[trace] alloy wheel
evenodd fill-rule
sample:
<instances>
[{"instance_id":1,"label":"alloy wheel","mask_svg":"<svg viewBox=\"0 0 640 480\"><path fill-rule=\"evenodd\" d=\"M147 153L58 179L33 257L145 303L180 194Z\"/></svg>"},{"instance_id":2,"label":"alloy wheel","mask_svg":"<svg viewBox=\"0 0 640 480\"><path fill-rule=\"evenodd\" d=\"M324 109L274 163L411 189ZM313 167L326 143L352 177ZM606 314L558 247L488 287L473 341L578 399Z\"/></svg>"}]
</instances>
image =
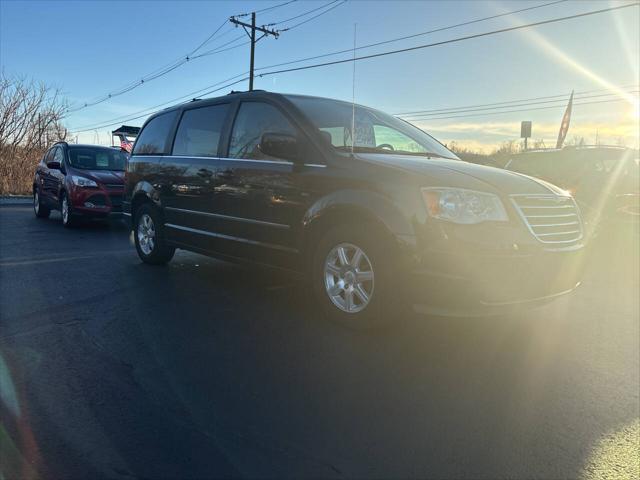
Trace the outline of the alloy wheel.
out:
<instances>
[{"instance_id":1,"label":"alloy wheel","mask_svg":"<svg viewBox=\"0 0 640 480\"><path fill-rule=\"evenodd\" d=\"M34 210L37 216L38 213L39 214L40 209L39 194L37 190L34 193Z\"/></svg>"},{"instance_id":2,"label":"alloy wheel","mask_svg":"<svg viewBox=\"0 0 640 480\"><path fill-rule=\"evenodd\" d=\"M66 195L64 195L62 201L61 212L62 216L63 224L67 224L69 220L69 208L68 201Z\"/></svg>"},{"instance_id":3,"label":"alloy wheel","mask_svg":"<svg viewBox=\"0 0 640 480\"><path fill-rule=\"evenodd\" d=\"M351 243L341 243L333 248L326 257L324 267L325 287L327 295L335 306L346 313L357 313L365 309L372 299L374 290L374 273L372 264L369 258L361 248Z\"/></svg>"},{"instance_id":4,"label":"alloy wheel","mask_svg":"<svg viewBox=\"0 0 640 480\"><path fill-rule=\"evenodd\" d=\"M147 213L141 215L138 223L137 234L138 242L142 251L145 255L150 255L153 251L155 244L155 228L153 220Z\"/></svg>"}]
</instances>

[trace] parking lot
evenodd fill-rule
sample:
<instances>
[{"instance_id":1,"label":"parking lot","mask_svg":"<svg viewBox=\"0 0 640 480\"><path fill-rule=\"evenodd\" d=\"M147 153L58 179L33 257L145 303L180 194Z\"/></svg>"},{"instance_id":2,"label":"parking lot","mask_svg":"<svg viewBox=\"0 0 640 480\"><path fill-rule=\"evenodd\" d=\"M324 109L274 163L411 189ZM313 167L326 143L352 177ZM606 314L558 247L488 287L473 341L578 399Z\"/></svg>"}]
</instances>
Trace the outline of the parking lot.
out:
<instances>
[{"instance_id":1,"label":"parking lot","mask_svg":"<svg viewBox=\"0 0 640 480\"><path fill-rule=\"evenodd\" d=\"M14 471L25 477L37 473L53 478L149 478L258 477L387 478L410 477L447 478L630 478L638 473L640 387L638 238L625 229L602 235L591 246L583 285L573 294L535 311L498 318L438 318L415 314L395 328L372 332L354 332L319 320L304 283L284 273L227 264L181 251L167 267L150 267L139 262L124 225L95 223L64 230L56 212L47 220L37 220L29 206L1 206L0 211L0 358L3 449Z\"/></svg>"}]
</instances>

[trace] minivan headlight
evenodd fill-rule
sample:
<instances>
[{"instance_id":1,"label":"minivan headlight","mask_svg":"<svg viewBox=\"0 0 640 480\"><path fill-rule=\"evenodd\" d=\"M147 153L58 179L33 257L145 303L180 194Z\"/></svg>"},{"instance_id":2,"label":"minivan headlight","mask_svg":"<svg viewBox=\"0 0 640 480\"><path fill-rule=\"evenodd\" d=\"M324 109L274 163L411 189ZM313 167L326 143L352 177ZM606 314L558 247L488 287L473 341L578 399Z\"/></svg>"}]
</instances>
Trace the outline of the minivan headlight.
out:
<instances>
[{"instance_id":1,"label":"minivan headlight","mask_svg":"<svg viewBox=\"0 0 640 480\"><path fill-rule=\"evenodd\" d=\"M430 188L422 188L422 194L427 212L431 217L459 224L475 224L487 221L508 221L508 217L504 207L498 196L490 193L454 188Z\"/></svg>"},{"instance_id":2,"label":"minivan headlight","mask_svg":"<svg viewBox=\"0 0 640 480\"><path fill-rule=\"evenodd\" d=\"M75 175L71 177L72 183L77 186L84 187L98 187L97 183L94 181L90 179L80 176L75 176Z\"/></svg>"}]
</instances>

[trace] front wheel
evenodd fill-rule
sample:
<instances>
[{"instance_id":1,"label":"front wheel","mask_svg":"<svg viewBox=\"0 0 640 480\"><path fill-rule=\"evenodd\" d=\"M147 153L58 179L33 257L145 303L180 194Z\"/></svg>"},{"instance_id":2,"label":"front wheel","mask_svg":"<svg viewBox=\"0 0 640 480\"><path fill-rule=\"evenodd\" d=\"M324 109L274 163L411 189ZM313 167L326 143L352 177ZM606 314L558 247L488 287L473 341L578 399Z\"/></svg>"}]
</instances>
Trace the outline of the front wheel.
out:
<instances>
[{"instance_id":1,"label":"front wheel","mask_svg":"<svg viewBox=\"0 0 640 480\"><path fill-rule=\"evenodd\" d=\"M357 227L349 226L341 226L333 228L324 234L316 249L312 271L315 294L327 318L351 328L364 329L386 325L401 320L406 310L402 293L398 280L398 267L390 239L374 225L365 224Z\"/></svg>"},{"instance_id":2,"label":"front wheel","mask_svg":"<svg viewBox=\"0 0 640 480\"><path fill-rule=\"evenodd\" d=\"M72 211L72 206L71 208L70 202L66 193L62 193L60 208L61 213L62 223L65 228L70 228L76 225L77 220Z\"/></svg>"},{"instance_id":3,"label":"front wheel","mask_svg":"<svg viewBox=\"0 0 640 480\"><path fill-rule=\"evenodd\" d=\"M164 235L164 228L158 210L153 206L149 204L144 204L135 212L134 231L134 237L136 249L139 257L142 261L148 264L157 265L165 264L171 260L175 252L175 248L167 246Z\"/></svg>"},{"instance_id":4,"label":"front wheel","mask_svg":"<svg viewBox=\"0 0 640 480\"><path fill-rule=\"evenodd\" d=\"M36 187L33 194L33 206L36 217L41 218L48 218L50 214L50 210L47 206L43 205L39 192Z\"/></svg>"}]
</instances>

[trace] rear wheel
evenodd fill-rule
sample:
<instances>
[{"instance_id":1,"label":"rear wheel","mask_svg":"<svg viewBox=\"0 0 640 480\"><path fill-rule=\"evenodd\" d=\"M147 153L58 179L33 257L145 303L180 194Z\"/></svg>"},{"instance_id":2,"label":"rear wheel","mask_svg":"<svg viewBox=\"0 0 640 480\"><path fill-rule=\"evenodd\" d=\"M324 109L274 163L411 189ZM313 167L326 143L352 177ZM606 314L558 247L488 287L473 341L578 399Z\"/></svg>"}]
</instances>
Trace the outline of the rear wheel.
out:
<instances>
[{"instance_id":1,"label":"rear wheel","mask_svg":"<svg viewBox=\"0 0 640 480\"><path fill-rule=\"evenodd\" d=\"M47 206L43 205L40 196L39 191L35 187L33 195L33 202L34 212L37 218L48 218L50 214L50 210Z\"/></svg>"},{"instance_id":2,"label":"rear wheel","mask_svg":"<svg viewBox=\"0 0 640 480\"><path fill-rule=\"evenodd\" d=\"M149 204L144 204L135 212L134 231L134 236L135 244L138 255L142 261L148 264L158 265L165 264L173 258L176 248L167 246L164 234L164 228L157 208Z\"/></svg>"},{"instance_id":3,"label":"rear wheel","mask_svg":"<svg viewBox=\"0 0 640 480\"><path fill-rule=\"evenodd\" d=\"M397 267L389 240L375 225L365 224L357 226L338 226L327 231L318 244L314 257L313 272L314 291L326 317L351 328L362 329L382 326L401 319L406 310L397 280Z\"/></svg>"}]
</instances>

